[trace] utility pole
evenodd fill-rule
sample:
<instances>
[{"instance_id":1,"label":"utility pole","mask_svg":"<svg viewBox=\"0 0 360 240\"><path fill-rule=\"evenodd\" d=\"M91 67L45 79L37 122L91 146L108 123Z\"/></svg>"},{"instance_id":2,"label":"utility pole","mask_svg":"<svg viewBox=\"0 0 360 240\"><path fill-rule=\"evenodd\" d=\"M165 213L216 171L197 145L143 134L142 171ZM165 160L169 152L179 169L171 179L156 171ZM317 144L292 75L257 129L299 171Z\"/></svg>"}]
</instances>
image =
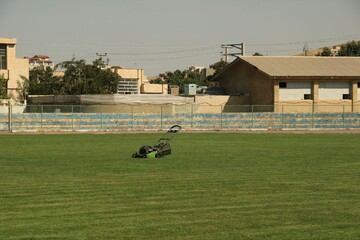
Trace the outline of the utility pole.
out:
<instances>
[{"instance_id":1,"label":"utility pole","mask_svg":"<svg viewBox=\"0 0 360 240\"><path fill-rule=\"evenodd\" d=\"M228 63L229 61L229 50L228 52L229 47L226 45L221 45L221 48L225 48L225 53L221 52L222 55L225 56L225 62Z\"/></svg>"},{"instance_id":2,"label":"utility pole","mask_svg":"<svg viewBox=\"0 0 360 240\"><path fill-rule=\"evenodd\" d=\"M102 54L100 53L96 53L96 57L97 55L100 59L101 63L102 63L106 66L107 66L109 62L109 58L106 59L106 61L103 61L103 57L106 57L107 55L107 53Z\"/></svg>"},{"instance_id":3,"label":"utility pole","mask_svg":"<svg viewBox=\"0 0 360 240\"><path fill-rule=\"evenodd\" d=\"M309 51L309 46L307 42L304 44L303 50L304 56L307 56Z\"/></svg>"},{"instance_id":4,"label":"utility pole","mask_svg":"<svg viewBox=\"0 0 360 240\"><path fill-rule=\"evenodd\" d=\"M224 53L225 58L225 62L229 63L229 56L232 56L238 58L240 56L245 56L245 47L244 43L239 43L241 44L223 44L222 43L221 48L225 48L225 55ZM229 49L233 49L240 50L237 52L233 52L229 53Z\"/></svg>"}]
</instances>

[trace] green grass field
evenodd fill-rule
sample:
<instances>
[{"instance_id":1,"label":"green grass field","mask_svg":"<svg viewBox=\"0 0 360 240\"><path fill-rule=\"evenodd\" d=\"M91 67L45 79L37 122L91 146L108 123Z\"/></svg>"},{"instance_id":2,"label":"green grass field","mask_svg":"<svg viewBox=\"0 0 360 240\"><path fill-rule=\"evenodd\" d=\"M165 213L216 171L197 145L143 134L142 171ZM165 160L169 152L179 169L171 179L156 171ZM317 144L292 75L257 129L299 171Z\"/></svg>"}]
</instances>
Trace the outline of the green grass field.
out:
<instances>
[{"instance_id":1,"label":"green grass field","mask_svg":"<svg viewBox=\"0 0 360 240\"><path fill-rule=\"evenodd\" d=\"M0 135L0 239L360 239L360 134L279 134L237 133L180 133L172 142L173 154L160 159L132 159L130 155L142 145L152 145L162 134L139 134L17 135Z\"/></svg>"}]
</instances>

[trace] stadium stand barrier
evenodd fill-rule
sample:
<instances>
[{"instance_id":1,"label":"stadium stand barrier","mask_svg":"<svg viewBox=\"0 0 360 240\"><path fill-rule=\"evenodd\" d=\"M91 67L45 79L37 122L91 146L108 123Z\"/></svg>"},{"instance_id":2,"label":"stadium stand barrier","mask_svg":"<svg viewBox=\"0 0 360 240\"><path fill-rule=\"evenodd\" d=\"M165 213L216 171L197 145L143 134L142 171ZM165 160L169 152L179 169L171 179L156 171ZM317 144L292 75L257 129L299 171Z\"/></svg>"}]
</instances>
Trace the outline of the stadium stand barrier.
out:
<instances>
[{"instance_id":1,"label":"stadium stand barrier","mask_svg":"<svg viewBox=\"0 0 360 240\"><path fill-rule=\"evenodd\" d=\"M38 105L16 106L0 106L0 131L6 132L69 131L111 131L140 130L164 130L175 124L183 126L184 130L223 130L227 131L244 130L299 130L322 129L360 129L360 113L347 111L345 107L335 106L338 111L332 112L288 112L284 111L274 112L274 106L219 106L188 104L168 104L160 105L148 104L130 105L124 104L122 105Z\"/></svg>"}]
</instances>

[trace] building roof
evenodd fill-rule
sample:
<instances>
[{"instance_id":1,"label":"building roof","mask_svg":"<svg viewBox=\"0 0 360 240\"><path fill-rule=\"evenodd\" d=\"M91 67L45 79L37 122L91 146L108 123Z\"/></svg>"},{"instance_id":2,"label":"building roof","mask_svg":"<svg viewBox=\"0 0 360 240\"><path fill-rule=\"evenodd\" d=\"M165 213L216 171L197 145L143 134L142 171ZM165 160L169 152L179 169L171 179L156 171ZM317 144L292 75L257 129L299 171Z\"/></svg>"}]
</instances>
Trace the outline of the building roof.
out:
<instances>
[{"instance_id":1,"label":"building roof","mask_svg":"<svg viewBox=\"0 0 360 240\"><path fill-rule=\"evenodd\" d=\"M36 59L40 59L38 58L43 59L47 59L50 57L46 55L36 55L32 58Z\"/></svg>"},{"instance_id":2,"label":"building roof","mask_svg":"<svg viewBox=\"0 0 360 240\"><path fill-rule=\"evenodd\" d=\"M0 38L0 44L16 44L16 38Z\"/></svg>"},{"instance_id":3,"label":"building roof","mask_svg":"<svg viewBox=\"0 0 360 240\"><path fill-rule=\"evenodd\" d=\"M29 59L29 63L32 64L36 64L36 63L40 64L45 63L51 64L54 62L48 59L50 58L46 55L35 55L35 56L31 58L25 57L25 58Z\"/></svg>"},{"instance_id":4,"label":"building roof","mask_svg":"<svg viewBox=\"0 0 360 240\"><path fill-rule=\"evenodd\" d=\"M232 66L240 62L245 62L255 67L267 75L273 78L282 77L347 77L345 78L353 77L360 78L360 57L325 57L293 56L247 56L245 57L241 57L237 59L221 72L217 75L222 75L222 73L228 70Z\"/></svg>"},{"instance_id":5,"label":"building roof","mask_svg":"<svg viewBox=\"0 0 360 240\"><path fill-rule=\"evenodd\" d=\"M360 75L360 57L265 57L254 56L252 57L241 57L241 60L245 61L254 66L266 74L273 77L285 77L289 76L298 77L314 77L312 76L321 77L359 77Z\"/></svg>"}]
</instances>

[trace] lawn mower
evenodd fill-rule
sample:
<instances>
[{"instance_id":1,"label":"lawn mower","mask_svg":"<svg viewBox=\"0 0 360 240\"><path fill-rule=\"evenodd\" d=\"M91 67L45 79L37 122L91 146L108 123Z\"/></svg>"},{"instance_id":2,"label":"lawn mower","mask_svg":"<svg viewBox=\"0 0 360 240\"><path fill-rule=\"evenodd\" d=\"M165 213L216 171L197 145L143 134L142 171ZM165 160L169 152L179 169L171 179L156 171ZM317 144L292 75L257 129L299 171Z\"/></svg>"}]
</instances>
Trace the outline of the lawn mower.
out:
<instances>
[{"instance_id":1,"label":"lawn mower","mask_svg":"<svg viewBox=\"0 0 360 240\"><path fill-rule=\"evenodd\" d=\"M181 130L181 126L177 125L173 125L154 145L155 146L143 146L138 150L140 151L135 153L131 156L134 158L158 158L171 154L171 149L170 142L173 137Z\"/></svg>"}]
</instances>

